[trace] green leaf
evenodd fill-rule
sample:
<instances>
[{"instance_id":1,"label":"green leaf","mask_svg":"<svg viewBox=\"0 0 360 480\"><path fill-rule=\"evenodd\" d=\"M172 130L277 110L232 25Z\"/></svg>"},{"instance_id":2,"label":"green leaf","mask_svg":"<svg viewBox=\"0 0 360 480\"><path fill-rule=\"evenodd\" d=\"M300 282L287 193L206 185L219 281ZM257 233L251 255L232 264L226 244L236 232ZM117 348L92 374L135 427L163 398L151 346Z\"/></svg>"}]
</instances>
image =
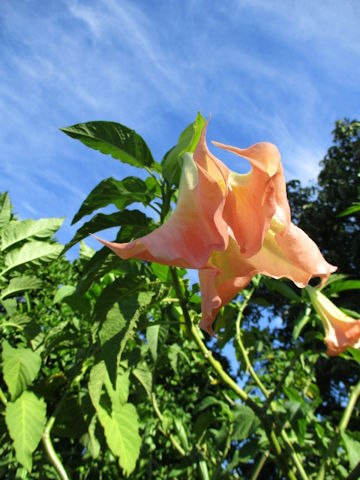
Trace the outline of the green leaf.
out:
<instances>
[{"instance_id":1,"label":"green leaf","mask_svg":"<svg viewBox=\"0 0 360 480\"><path fill-rule=\"evenodd\" d=\"M357 466L360 461L360 442L352 438L352 436L348 433L341 431L341 439L344 447L345 447L350 465L350 468L353 469Z\"/></svg>"},{"instance_id":2,"label":"green leaf","mask_svg":"<svg viewBox=\"0 0 360 480\"><path fill-rule=\"evenodd\" d=\"M96 459L99 455L101 447L100 443L96 437L96 433L97 415L94 414L92 417L88 426L88 431L81 436L80 440L82 444L89 452L92 458Z\"/></svg>"},{"instance_id":3,"label":"green leaf","mask_svg":"<svg viewBox=\"0 0 360 480\"><path fill-rule=\"evenodd\" d=\"M138 416L134 405L128 403L124 405L114 405L112 410L111 415L103 408L99 405L98 414L100 422L103 426L107 443L112 453L119 458L119 463L126 477L135 469L136 463L140 453L141 439L139 432Z\"/></svg>"},{"instance_id":4,"label":"green leaf","mask_svg":"<svg viewBox=\"0 0 360 480\"><path fill-rule=\"evenodd\" d=\"M112 271L116 271L117 273L130 274L132 273L137 276L140 276L143 264L138 261L132 260L124 260L116 255L107 247L104 247L96 252L89 263L85 264L82 275L76 288L76 295L83 295L91 286L95 282L99 282L103 276Z\"/></svg>"},{"instance_id":5,"label":"green leaf","mask_svg":"<svg viewBox=\"0 0 360 480\"><path fill-rule=\"evenodd\" d=\"M89 394L93 405L96 410L99 406L103 387L107 373L105 362L101 361L95 364L92 368L90 372L89 382L88 384Z\"/></svg>"},{"instance_id":6,"label":"green leaf","mask_svg":"<svg viewBox=\"0 0 360 480\"><path fill-rule=\"evenodd\" d=\"M129 205L135 202L140 202L145 205L151 200L152 196L148 189L147 184L138 177L132 176L119 181L111 177L104 180L97 185L89 194L72 220L72 224L76 223L83 217L90 214L97 209L102 208L110 204L114 204L119 210L122 210Z\"/></svg>"},{"instance_id":7,"label":"green leaf","mask_svg":"<svg viewBox=\"0 0 360 480\"><path fill-rule=\"evenodd\" d=\"M33 238L40 239L50 239L53 235L60 227L64 221L64 217L62 218L45 218L38 220L31 219L22 221L11 221L1 230L1 239L2 251L19 242Z\"/></svg>"},{"instance_id":8,"label":"green leaf","mask_svg":"<svg viewBox=\"0 0 360 480\"><path fill-rule=\"evenodd\" d=\"M181 134L176 145L171 150L167 152L162 161L162 172L163 176L168 183L178 186L180 181L181 173L183 162L182 157L184 153L188 152L193 153L195 150L200 138L203 129L205 125L205 120L199 112L194 122L189 125Z\"/></svg>"},{"instance_id":9,"label":"green leaf","mask_svg":"<svg viewBox=\"0 0 360 480\"><path fill-rule=\"evenodd\" d=\"M152 388L152 384L153 376L152 372L149 368L145 362L143 362L134 369L133 368L132 373L135 377L140 382L148 396L149 397L151 396Z\"/></svg>"},{"instance_id":10,"label":"green leaf","mask_svg":"<svg viewBox=\"0 0 360 480\"><path fill-rule=\"evenodd\" d=\"M150 225L153 221L150 219L143 213L137 210L124 210L120 212L116 212L108 215L100 213L95 215L92 219L81 226L76 233L73 239L65 246L65 250L69 249L81 240L82 240L91 234L110 228L116 227L133 226L141 228L142 227Z\"/></svg>"},{"instance_id":11,"label":"green leaf","mask_svg":"<svg viewBox=\"0 0 360 480\"><path fill-rule=\"evenodd\" d=\"M7 272L19 267L26 265L35 266L55 260L61 253L64 247L60 245L39 241L32 241L24 244L22 247L10 250L5 256L5 265L7 269L1 273Z\"/></svg>"},{"instance_id":12,"label":"green leaf","mask_svg":"<svg viewBox=\"0 0 360 480\"><path fill-rule=\"evenodd\" d=\"M159 349L166 339L168 334L169 328L167 324L154 324L156 325L151 325L147 328L146 333L146 340L150 349L153 359L156 363Z\"/></svg>"},{"instance_id":13,"label":"green leaf","mask_svg":"<svg viewBox=\"0 0 360 480\"><path fill-rule=\"evenodd\" d=\"M105 320L99 332L99 337L104 359L106 364L111 381L114 383L116 375L116 370L117 364L120 359L127 342L134 334L136 326L142 311L151 301L154 292L133 292L125 291L121 297L116 296L117 302L108 312ZM124 288L124 280L119 284ZM109 285L109 289L111 293L113 285Z\"/></svg>"},{"instance_id":14,"label":"green leaf","mask_svg":"<svg viewBox=\"0 0 360 480\"><path fill-rule=\"evenodd\" d=\"M239 405L235 405L233 410L234 416L234 424L232 436L232 440L243 440L249 437L259 425L259 420L254 413L250 408L244 405Z\"/></svg>"},{"instance_id":15,"label":"green leaf","mask_svg":"<svg viewBox=\"0 0 360 480\"><path fill-rule=\"evenodd\" d=\"M46 405L44 400L38 398L34 393L26 391L14 402L8 402L5 412L5 419L9 433L14 442L15 451L17 460L30 472L32 468L32 455L41 439L43 432L46 416Z\"/></svg>"},{"instance_id":16,"label":"green leaf","mask_svg":"<svg viewBox=\"0 0 360 480\"><path fill-rule=\"evenodd\" d=\"M301 300L300 296L296 294L294 290L286 283L282 280L278 280L267 277L262 277L262 281L268 290L279 293L280 294L286 298L295 302L301 302Z\"/></svg>"},{"instance_id":17,"label":"green leaf","mask_svg":"<svg viewBox=\"0 0 360 480\"><path fill-rule=\"evenodd\" d=\"M59 303L61 303L65 298L70 296L74 294L76 287L71 285L62 285L56 292L53 301L54 304Z\"/></svg>"},{"instance_id":18,"label":"green leaf","mask_svg":"<svg viewBox=\"0 0 360 480\"><path fill-rule=\"evenodd\" d=\"M338 218L350 215L359 211L360 211L360 203L355 203L355 204L349 207L339 214L337 216Z\"/></svg>"},{"instance_id":19,"label":"green leaf","mask_svg":"<svg viewBox=\"0 0 360 480\"><path fill-rule=\"evenodd\" d=\"M86 262L93 258L96 252L96 250L86 245L84 241L80 241L80 245L79 254L80 260Z\"/></svg>"},{"instance_id":20,"label":"green leaf","mask_svg":"<svg viewBox=\"0 0 360 480\"><path fill-rule=\"evenodd\" d=\"M2 344L3 371L4 379L8 387L12 399L14 399L20 395L35 379L41 367L41 356L29 349L19 348L12 348L5 339Z\"/></svg>"},{"instance_id":21,"label":"green leaf","mask_svg":"<svg viewBox=\"0 0 360 480\"><path fill-rule=\"evenodd\" d=\"M115 122L101 121L91 121L93 122L82 123L60 129L66 134L75 139L79 140L84 144L89 147L99 151L104 154L109 154L114 158L139 168L148 167L154 167L155 163L150 150L142 137L132 130L125 126Z\"/></svg>"},{"instance_id":22,"label":"green leaf","mask_svg":"<svg viewBox=\"0 0 360 480\"><path fill-rule=\"evenodd\" d=\"M343 281L339 281L330 285L328 291L327 291L329 295L331 295L335 293L343 291L350 290L360 289L360 280L347 280Z\"/></svg>"},{"instance_id":23,"label":"green leaf","mask_svg":"<svg viewBox=\"0 0 360 480\"><path fill-rule=\"evenodd\" d=\"M297 319L293 330L293 335L292 333L293 340L296 340L299 336L302 330L308 322L310 320L310 316L311 310L306 309L305 312L300 314Z\"/></svg>"},{"instance_id":24,"label":"green leaf","mask_svg":"<svg viewBox=\"0 0 360 480\"><path fill-rule=\"evenodd\" d=\"M12 208L10 201L10 199L7 193L5 193L0 195L0 229L10 221Z\"/></svg>"},{"instance_id":25,"label":"green leaf","mask_svg":"<svg viewBox=\"0 0 360 480\"><path fill-rule=\"evenodd\" d=\"M30 290L38 289L42 287L42 281L35 277L25 276L20 277L15 277L10 280L9 284L6 288L2 290L0 297L2 299L11 296L17 295L25 291Z\"/></svg>"}]
</instances>

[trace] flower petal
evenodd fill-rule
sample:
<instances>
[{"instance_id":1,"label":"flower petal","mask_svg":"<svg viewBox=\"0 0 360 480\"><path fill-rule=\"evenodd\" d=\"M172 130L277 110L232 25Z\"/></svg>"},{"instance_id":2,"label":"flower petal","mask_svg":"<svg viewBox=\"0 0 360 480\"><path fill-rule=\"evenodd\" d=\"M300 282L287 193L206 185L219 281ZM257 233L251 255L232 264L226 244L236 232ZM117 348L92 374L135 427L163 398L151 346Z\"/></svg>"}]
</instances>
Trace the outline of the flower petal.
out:
<instances>
[{"instance_id":1,"label":"flower petal","mask_svg":"<svg viewBox=\"0 0 360 480\"><path fill-rule=\"evenodd\" d=\"M271 219L275 216L283 225L286 231L290 223L290 210L286 195L286 187L280 155L277 147L270 143L258 143L246 149L242 149L214 142L217 146L247 159L251 163L252 169L249 174L243 175L230 172L229 179L229 192L224 209L224 218L230 227L243 255L249 257L258 252L262 245L266 233L270 226Z\"/></svg>"},{"instance_id":2,"label":"flower petal","mask_svg":"<svg viewBox=\"0 0 360 480\"><path fill-rule=\"evenodd\" d=\"M223 250L227 247L228 237L228 228L222 216L227 190L228 169L218 160L210 154L206 145L204 128L199 143L194 154L194 160L190 154L185 154L176 209L168 221L156 230L145 236L131 242L121 244L98 239L123 259L134 258L187 268L202 268L207 265L208 260L213 250Z\"/></svg>"},{"instance_id":3,"label":"flower petal","mask_svg":"<svg viewBox=\"0 0 360 480\"><path fill-rule=\"evenodd\" d=\"M325 279L337 268L326 262L315 243L300 229L291 223L287 233L275 233L272 228L266 233L263 245L258 253L248 259L243 255L236 241L230 236L227 250L223 252L213 252L208 263L213 266L213 271L205 269L199 273L200 283L203 301L202 327L211 332L211 326L220 307L230 301L243 288L248 284L253 276L258 273L279 279L284 277L290 279L300 288L305 287L311 278L319 276ZM277 222L272 222L272 226L278 227Z\"/></svg>"}]
</instances>

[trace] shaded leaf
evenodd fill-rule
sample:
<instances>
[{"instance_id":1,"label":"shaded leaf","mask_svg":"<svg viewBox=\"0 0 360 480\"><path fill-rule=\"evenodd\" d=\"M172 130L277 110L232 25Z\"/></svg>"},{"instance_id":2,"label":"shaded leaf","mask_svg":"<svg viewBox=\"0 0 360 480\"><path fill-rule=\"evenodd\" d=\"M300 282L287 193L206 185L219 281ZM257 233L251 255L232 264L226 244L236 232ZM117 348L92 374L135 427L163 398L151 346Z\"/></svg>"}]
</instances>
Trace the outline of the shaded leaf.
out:
<instances>
[{"instance_id":1,"label":"shaded leaf","mask_svg":"<svg viewBox=\"0 0 360 480\"><path fill-rule=\"evenodd\" d=\"M267 277L262 277L262 281L267 288L271 291L280 293L280 294L286 298L295 302L300 302L301 300L300 296L296 294L294 290L286 283L282 280L278 280Z\"/></svg>"},{"instance_id":2,"label":"shaded leaf","mask_svg":"<svg viewBox=\"0 0 360 480\"><path fill-rule=\"evenodd\" d=\"M140 227L147 226L153 222L147 216L138 210L125 210L120 212L116 212L108 215L100 213L95 215L92 219L81 226L76 233L73 239L65 246L65 250L69 249L77 243L92 234L106 229L116 227L133 226Z\"/></svg>"},{"instance_id":3,"label":"shaded leaf","mask_svg":"<svg viewBox=\"0 0 360 480\"><path fill-rule=\"evenodd\" d=\"M169 328L167 324L157 324L151 325L146 329L146 340L150 349L154 361L158 360L157 359L158 353L160 347L166 339L168 334Z\"/></svg>"},{"instance_id":4,"label":"shaded leaf","mask_svg":"<svg viewBox=\"0 0 360 480\"><path fill-rule=\"evenodd\" d=\"M249 437L259 425L260 421L252 410L252 409L244 405L235 405L233 410L234 416L234 424L232 436L232 439L237 440L243 440Z\"/></svg>"},{"instance_id":5,"label":"shaded leaf","mask_svg":"<svg viewBox=\"0 0 360 480\"><path fill-rule=\"evenodd\" d=\"M104 180L97 185L89 194L72 220L72 224L76 223L83 217L90 214L94 211L113 203L119 210L122 210L129 205L135 202L140 202L145 205L151 200L152 196L147 187L146 183L138 177L132 176L119 181L111 177Z\"/></svg>"}]
</instances>

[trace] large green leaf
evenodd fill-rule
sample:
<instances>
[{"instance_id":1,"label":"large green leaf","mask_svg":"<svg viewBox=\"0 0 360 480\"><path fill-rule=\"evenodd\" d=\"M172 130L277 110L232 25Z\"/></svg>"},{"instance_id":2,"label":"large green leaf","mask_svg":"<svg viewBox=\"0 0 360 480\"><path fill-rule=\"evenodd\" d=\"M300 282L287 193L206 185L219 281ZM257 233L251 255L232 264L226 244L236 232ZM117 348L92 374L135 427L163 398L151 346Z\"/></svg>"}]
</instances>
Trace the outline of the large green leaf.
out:
<instances>
[{"instance_id":1,"label":"large green leaf","mask_svg":"<svg viewBox=\"0 0 360 480\"><path fill-rule=\"evenodd\" d=\"M65 250L67 250L91 234L110 228L117 227L127 227L125 226L139 227L139 229L152 223L152 220L148 218L145 214L137 210L123 210L123 211L110 214L96 214L92 219L81 226L76 233L73 239L66 245Z\"/></svg>"},{"instance_id":2,"label":"large green leaf","mask_svg":"<svg viewBox=\"0 0 360 480\"><path fill-rule=\"evenodd\" d=\"M63 246L56 244L39 241L34 240L25 244L19 248L11 249L5 256L5 266L7 267L3 273L25 265L38 265L55 260L60 255L63 250Z\"/></svg>"},{"instance_id":3,"label":"large green leaf","mask_svg":"<svg viewBox=\"0 0 360 480\"><path fill-rule=\"evenodd\" d=\"M7 297L17 295L25 291L30 290L38 289L42 287L42 281L36 277L24 276L19 277L15 277L11 279L8 286L1 291L0 299L3 299Z\"/></svg>"},{"instance_id":4,"label":"large green leaf","mask_svg":"<svg viewBox=\"0 0 360 480\"><path fill-rule=\"evenodd\" d=\"M22 221L11 221L1 230L1 241L2 251L17 243L26 239L34 238L39 239L50 239L53 235L60 227L64 221L64 217L62 218L45 218L38 220L31 219Z\"/></svg>"},{"instance_id":5,"label":"large green leaf","mask_svg":"<svg viewBox=\"0 0 360 480\"><path fill-rule=\"evenodd\" d=\"M128 403L124 405L114 405L112 410L111 415L103 408L99 405L98 414L100 422L103 426L107 443L110 449L115 456L119 457L119 463L126 477L135 469L136 463L140 453L141 439L139 432L138 416L134 405Z\"/></svg>"},{"instance_id":6,"label":"large green leaf","mask_svg":"<svg viewBox=\"0 0 360 480\"><path fill-rule=\"evenodd\" d=\"M171 150L167 152L162 161L162 172L165 179L169 184L174 184L178 186L179 184L183 162L182 157L184 153L188 152L193 153L195 150L200 138L202 130L205 125L205 120L199 112L194 122L189 125L181 134L176 145Z\"/></svg>"},{"instance_id":7,"label":"large green leaf","mask_svg":"<svg viewBox=\"0 0 360 480\"><path fill-rule=\"evenodd\" d=\"M113 203L119 210L123 210L127 206L135 202L140 202L144 204L151 200L152 196L149 191L146 183L138 177L132 176L119 181L111 177L104 180L97 185L89 194L72 220L72 224L78 222L83 216L91 214L94 211Z\"/></svg>"},{"instance_id":8,"label":"large green leaf","mask_svg":"<svg viewBox=\"0 0 360 480\"><path fill-rule=\"evenodd\" d=\"M1 228L9 222L11 217L11 213L12 207L10 201L10 199L7 193L5 193L0 195L0 228Z\"/></svg>"},{"instance_id":9,"label":"large green leaf","mask_svg":"<svg viewBox=\"0 0 360 480\"><path fill-rule=\"evenodd\" d=\"M115 383L117 363L120 359L127 342L134 334L138 321L143 309L150 303L154 292L143 292L139 291L133 292L123 291L122 296L116 296L117 302L108 312L99 332L100 343L102 348L103 356L112 382ZM122 282L123 287L126 280L125 278ZM111 284L108 288L112 288Z\"/></svg>"},{"instance_id":10,"label":"large green leaf","mask_svg":"<svg viewBox=\"0 0 360 480\"><path fill-rule=\"evenodd\" d=\"M115 122L101 121L93 121L91 122L77 124L69 127L61 128L63 132L71 137L79 140L84 144L89 147L99 151L104 154L109 154L114 158L139 168L148 167L154 167L155 163L150 150L142 137L132 130L125 126Z\"/></svg>"},{"instance_id":11,"label":"large green leaf","mask_svg":"<svg viewBox=\"0 0 360 480\"><path fill-rule=\"evenodd\" d=\"M31 392L26 391L14 402L8 402L5 412L5 419L9 433L14 442L15 451L17 460L30 472L32 468L32 455L41 439L44 427L46 415L46 405L44 401Z\"/></svg>"},{"instance_id":12,"label":"large green leaf","mask_svg":"<svg viewBox=\"0 0 360 480\"><path fill-rule=\"evenodd\" d=\"M29 349L19 348L12 348L5 339L2 344L3 371L4 379L8 387L12 399L14 399L20 395L33 381L36 377L39 371L41 364L41 358L39 354Z\"/></svg>"}]
</instances>

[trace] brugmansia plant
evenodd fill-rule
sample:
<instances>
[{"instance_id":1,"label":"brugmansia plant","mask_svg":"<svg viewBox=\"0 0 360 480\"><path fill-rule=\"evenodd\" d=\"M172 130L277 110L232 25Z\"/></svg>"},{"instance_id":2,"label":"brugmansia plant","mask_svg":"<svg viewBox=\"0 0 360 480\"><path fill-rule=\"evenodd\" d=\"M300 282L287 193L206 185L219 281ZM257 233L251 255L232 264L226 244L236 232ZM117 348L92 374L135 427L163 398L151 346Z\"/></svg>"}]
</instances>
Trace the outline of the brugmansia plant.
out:
<instances>
[{"instance_id":1,"label":"brugmansia plant","mask_svg":"<svg viewBox=\"0 0 360 480\"><path fill-rule=\"evenodd\" d=\"M260 143L245 149L215 144L250 161L251 172L244 176L231 171L207 149L205 120L200 114L158 164L143 139L133 130L113 122L89 122L62 129L65 133L104 154L143 170L140 177L106 178L89 193L73 220L73 224L111 204L117 209L110 213L96 213L81 226L65 250L80 242L80 258L71 264L58 254L64 249L51 238L63 220L50 219L19 221L13 216L8 195L1 196L0 226L1 242L2 374L0 394L4 421L0 422L2 459L0 467L6 478L106 478L157 479L161 478L208 479L355 479L360 471L359 378L359 354L360 324L356 312L342 309L333 303L340 292L360 289L360 281L333 273L337 268L329 264L306 233L292 223L280 155L275 145ZM316 365L327 354L354 365L353 384L336 411L325 411L317 381ZM299 314L290 338L278 328L279 318L273 318L269 299L279 297ZM120 228L113 242L98 239L105 245L96 252L82 243L87 236L112 227ZM233 368L221 353L231 345L234 349ZM199 284L188 281L186 269L198 269Z\"/></svg>"}]
</instances>

